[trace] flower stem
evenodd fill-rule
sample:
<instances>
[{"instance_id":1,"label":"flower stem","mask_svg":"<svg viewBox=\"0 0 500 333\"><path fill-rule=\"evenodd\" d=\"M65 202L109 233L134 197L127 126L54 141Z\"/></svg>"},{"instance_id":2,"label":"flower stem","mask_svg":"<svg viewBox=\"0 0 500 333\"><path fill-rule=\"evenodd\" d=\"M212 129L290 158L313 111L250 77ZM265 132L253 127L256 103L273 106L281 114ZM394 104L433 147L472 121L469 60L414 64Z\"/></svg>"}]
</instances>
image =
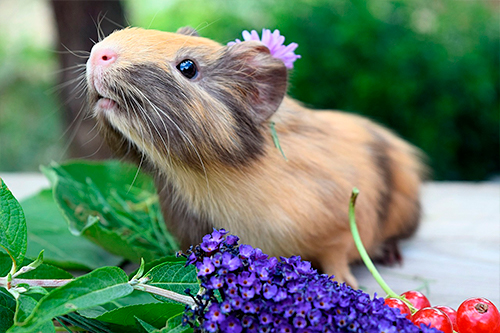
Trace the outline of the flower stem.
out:
<instances>
[{"instance_id":1,"label":"flower stem","mask_svg":"<svg viewBox=\"0 0 500 333\"><path fill-rule=\"evenodd\" d=\"M354 208L355 210L355 202L359 192L358 188L353 188L350 201L349 208L349 218L351 231L354 239L355 244L365 265L380 286L389 297L400 298L388 285L383 279L370 258L364 246L363 245L356 225Z\"/></svg>"},{"instance_id":2,"label":"flower stem","mask_svg":"<svg viewBox=\"0 0 500 333\"><path fill-rule=\"evenodd\" d=\"M194 301L191 297L185 295L179 294L175 292L157 287L142 283L136 283L132 285L135 289L143 291L165 297L172 300L192 306L196 305ZM74 280L71 279L21 279L15 278L10 281L11 286L14 287L21 284L26 284L32 287L34 286L47 287L59 287L64 285ZM0 280L0 286L7 287L7 278L3 276Z\"/></svg>"},{"instance_id":3,"label":"flower stem","mask_svg":"<svg viewBox=\"0 0 500 333\"><path fill-rule=\"evenodd\" d=\"M179 294L175 292L157 287L150 285L142 283L138 283L133 286L135 289L143 291L165 297L178 302L183 303L190 306L194 306L195 304L194 300L191 297Z\"/></svg>"},{"instance_id":4,"label":"flower stem","mask_svg":"<svg viewBox=\"0 0 500 333\"><path fill-rule=\"evenodd\" d=\"M272 138L276 148L278 148L282 155L285 160L288 161L287 157L286 157L284 152L280 144L277 132L275 128L275 123L271 121L269 124L271 131Z\"/></svg>"},{"instance_id":5,"label":"flower stem","mask_svg":"<svg viewBox=\"0 0 500 333\"><path fill-rule=\"evenodd\" d=\"M11 286L13 287L22 284L26 284L33 287L33 286L48 287L59 287L64 285L73 280L71 279L23 279L15 278L10 281ZM0 286L5 286L4 280L7 278L0 278Z\"/></svg>"}]
</instances>

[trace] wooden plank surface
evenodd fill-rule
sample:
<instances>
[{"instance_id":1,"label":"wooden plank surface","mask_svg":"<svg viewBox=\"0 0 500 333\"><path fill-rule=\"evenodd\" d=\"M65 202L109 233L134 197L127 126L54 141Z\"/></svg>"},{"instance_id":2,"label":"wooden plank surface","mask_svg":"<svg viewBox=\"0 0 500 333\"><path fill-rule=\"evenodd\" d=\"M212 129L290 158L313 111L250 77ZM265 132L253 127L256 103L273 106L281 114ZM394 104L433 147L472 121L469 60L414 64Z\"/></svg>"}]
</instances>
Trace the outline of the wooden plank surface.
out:
<instances>
[{"instance_id":1,"label":"wooden plank surface","mask_svg":"<svg viewBox=\"0 0 500 333\"><path fill-rule=\"evenodd\" d=\"M395 292L399 293L409 290L421 289L428 297L433 305L447 305L456 308L466 298L479 296L488 298L500 307L500 183L431 182L424 185L422 193L423 213L422 225L414 238L402 243L402 251L405 263L400 267L391 267L377 266L385 279ZM48 186L48 181L41 174L33 173L25 174L0 172L0 175L18 199L22 199ZM368 292L384 295L367 270L361 264L352 268L361 286Z\"/></svg>"},{"instance_id":2,"label":"wooden plank surface","mask_svg":"<svg viewBox=\"0 0 500 333\"><path fill-rule=\"evenodd\" d=\"M485 297L500 306L500 183L441 183L433 182L425 185L422 192L423 214L422 224L415 237L402 244L404 263L402 267L389 268L378 265L381 274L395 292L399 293L420 288L426 285L422 290L428 297L433 305L447 305L456 308L464 300L470 297ZM354 271L359 280L360 285L367 287L366 291L382 293L367 270L359 265Z\"/></svg>"}]
</instances>

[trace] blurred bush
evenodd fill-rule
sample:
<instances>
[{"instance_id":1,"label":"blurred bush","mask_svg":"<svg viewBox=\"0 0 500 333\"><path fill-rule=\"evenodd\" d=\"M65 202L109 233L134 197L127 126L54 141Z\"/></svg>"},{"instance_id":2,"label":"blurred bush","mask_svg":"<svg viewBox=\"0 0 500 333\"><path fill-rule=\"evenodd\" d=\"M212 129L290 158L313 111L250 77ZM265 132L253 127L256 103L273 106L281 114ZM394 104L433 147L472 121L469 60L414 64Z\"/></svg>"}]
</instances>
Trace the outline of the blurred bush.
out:
<instances>
[{"instance_id":1,"label":"blurred bush","mask_svg":"<svg viewBox=\"0 0 500 333\"><path fill-rule=\"evenodd\" d=\"M64 144L62 138L62 128L57 97L54 93L54 80L49 74L55 72L56 64L55 58L48 49L42 49L28 45L14 49L7 49L0 35L0 171L29 171L38 170L39 164L46 164L53 160L60 160L64 154Z\"/></svg>"},{"instance_id":2,"label":"blurred bush","mask_svg":"<svg viewBox=\"0 0 500 333\"><path fill-rule=\"evenodd\" d=\"M436 179L457 180L479 180L500 174L499 93L499 8L494 2L441 0L388 1L382 0L363 0L225 1L171 1L127 0L130 21L133 25L171 31L186 25L197 28L201 35L224 43L241 37L241 30L277 28L287 37L286 43L295 41L300 45L296 52L302 55L291 74L290 95L316 108L340 109L360 113L388 126L426 152Z\"/></svg>"},{"instance_id":3,"label":"blurred bush","mask_svg":"<svg viewBox=\"0 0 500 333\"><path fill-rule=\"evenodd\" d=\"M289 94L314 108L339 109L362 114L386 125L426 152L436 179L482 180L500 174L499 60L500 56L499 7L497 2L441 0L349 0L277 0L273 1L259 0L206 1L200 0L125 0L130 25L169 31L188 25L197 28L201 35L225 43L241 37L241 30L280 29L287 42L298 42L301 56L291 74ZM62 138L61 117L57 98L51 89L55 83L56 52L27 44L18 50L7 49L2 41L7 36L0 36L0 171L36 170L38 165L63 156L66 144Z\"/></svg>"}]
</instances>

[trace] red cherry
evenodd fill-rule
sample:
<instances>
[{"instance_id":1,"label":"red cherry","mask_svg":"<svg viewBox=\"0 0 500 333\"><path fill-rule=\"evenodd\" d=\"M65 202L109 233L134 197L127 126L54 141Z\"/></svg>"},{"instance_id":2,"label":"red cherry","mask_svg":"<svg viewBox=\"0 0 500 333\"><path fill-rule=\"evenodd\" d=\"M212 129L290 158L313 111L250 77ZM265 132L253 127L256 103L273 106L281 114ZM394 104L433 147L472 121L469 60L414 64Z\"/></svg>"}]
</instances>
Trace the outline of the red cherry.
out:
<instances>
[{"instance_id":1,"label":"red cherry","mask_svg":"<svg viewBox=\"0 0 500 333\"><path fill-rule=\"evenodd\" d=\"M395 298L386 298L384 301L385 304L392 308L396 308L399 309L401 314L406 314L406 318L410 319L411 321L411 313L410 309L407 304L402 301L402 300Z\"/></svg>"},{"instance_id":2,"label":"red cherry","mask_svg":"<svg viewBox=\"0 0 500 333\"><path fill-rule=\"evenodd\" d=\"M419 310L412 316L412 321L415 325L419 327L422 323L430 326L442 331L444 333L453 333L453 327L451 321L445 313L439 310L434 308L427 307Z\"/></svg>"},{"instance_id":3,"label":"red cherry","mask_svg":"<svg viewBox=\"0 0 500 333\"><path fill-rule=\"evenodd\" d=\"M456 312L453 308L446 306L434 306L434 308L438 309L446 314L449 318L452 323L454 332L455 331L458 332L457 319L457 310Z\"/></svg>"},{"instance_id":4,"label":"red cherry","mask_svg":"<svg viewBox=\"0 0 500 333\"><path fill-rule=\"evenodd\" d=\"M401 296L403 296L418 310L419 310L426 307L431 307L431 305L428 299L421 292L415 291L408 291L401 294Z\"/></svg>"},{"instance_id":5,"label":"red cherry","mask_svg":"<svg viewBox=\"0 0 500 333\"><path fill-rule=\"evenodd\" d=\"M500 332L500 313L494 304L490 301L484 298L471 298L464 301L459 307L457 311L457 319L458 331L461 333L485 333Z\"/></svg>"}]
</instances>

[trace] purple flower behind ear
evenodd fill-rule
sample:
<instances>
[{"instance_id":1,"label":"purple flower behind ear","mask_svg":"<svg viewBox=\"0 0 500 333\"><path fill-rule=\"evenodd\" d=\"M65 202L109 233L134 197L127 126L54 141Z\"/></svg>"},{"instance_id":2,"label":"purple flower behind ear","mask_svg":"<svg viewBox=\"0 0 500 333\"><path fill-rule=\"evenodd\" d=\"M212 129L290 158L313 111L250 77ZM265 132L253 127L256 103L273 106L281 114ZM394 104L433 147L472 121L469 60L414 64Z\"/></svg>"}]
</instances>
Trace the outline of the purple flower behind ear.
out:
<instances>
[{"instance_id":1,"label":"purple flower behind ear","mask_svg":"<svg viewBox=\"0 0 500 333\"><path fill-rule=\"evenodd\" d=\"M259 37L257 31L253 30L249 32L245 30L242 34L244 41L258 41L265 45L269 50L272 56L282 60L287 68L292 69L294 61L302 57L294 52L298 45L297 43L291 43L286 46L284 45L285 37L280 34L279 30L275 29L273 33L268 29L262 29L262 38ZM229 46L243 42L239 39L237 39L233 42L229 42L227 45Z\"/></svg>"}]
</instances>

